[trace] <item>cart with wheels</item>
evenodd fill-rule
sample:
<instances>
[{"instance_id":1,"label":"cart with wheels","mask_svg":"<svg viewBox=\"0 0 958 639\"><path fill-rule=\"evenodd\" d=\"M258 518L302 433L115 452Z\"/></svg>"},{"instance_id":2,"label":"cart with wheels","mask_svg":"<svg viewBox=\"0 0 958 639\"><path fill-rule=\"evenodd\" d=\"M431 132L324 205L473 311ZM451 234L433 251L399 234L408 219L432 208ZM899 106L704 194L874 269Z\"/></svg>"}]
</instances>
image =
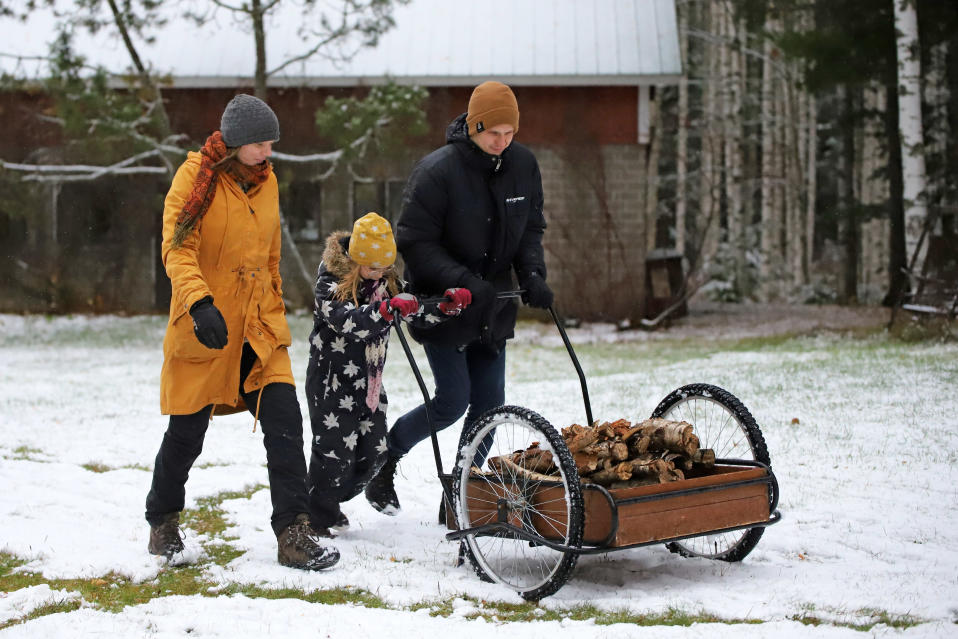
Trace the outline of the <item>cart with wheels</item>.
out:
<instances>
[{"instance_id":1,"label":"cart with wheels","mask_svg":"<svg viewBox=\"0 0 958 639\"><path fill-rule=\"evenodd\" d=\"M715 468L674 482L615 489L581 481L573 457L558 430L542 416L527 408L507 405L487 412L464 430L452 473L444 471L434 426L430 420L432 445L447 507L448 540L461 541L461 552L481 579L502 584L528 600L538 600L555 593L570 578L579 556L662 543L679 555L740 562L757 544L766 528L782 518L777 509L779 492L762 432L747 408L727 390L708 384L696 382L671 391L658 405L651 416L691 423L702 447L715 450ZM554 470L547 476L518 466L488 462L534 446L551 453ZM579 376L588 424L594 424L585 378L568 337L554 309L549 310ZM397 323L397 332L428 407L429 394L403 332ZM499 296L517 296L517 290Z\"/></svg>"}]
</instances>

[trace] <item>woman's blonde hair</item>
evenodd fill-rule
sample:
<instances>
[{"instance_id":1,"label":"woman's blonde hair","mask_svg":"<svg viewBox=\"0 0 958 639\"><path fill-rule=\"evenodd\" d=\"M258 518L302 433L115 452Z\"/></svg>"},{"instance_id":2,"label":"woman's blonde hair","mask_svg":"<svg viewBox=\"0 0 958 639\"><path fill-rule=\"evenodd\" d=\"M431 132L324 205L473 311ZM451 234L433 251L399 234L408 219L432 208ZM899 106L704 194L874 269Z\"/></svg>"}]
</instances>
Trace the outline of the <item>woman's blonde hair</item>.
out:
<instances>
[{"instance_id":1,"label":"woman's blonde hair","mask_svg":"<svg viewBox=\"0 0 958 639\"><path fill-rule=\"evenodd\" d=\"M356 306L359 306L359 291L360 285L364 279L360 272L363 266L350 260L352 267L346 275L341 278L333 297L340 301L347 301L351 300ZM400 287L398 273L394 265L390 265L383 273L382 278L386 280L387 291L391 297L399 293Z\"/></svg>"}]
</instances>

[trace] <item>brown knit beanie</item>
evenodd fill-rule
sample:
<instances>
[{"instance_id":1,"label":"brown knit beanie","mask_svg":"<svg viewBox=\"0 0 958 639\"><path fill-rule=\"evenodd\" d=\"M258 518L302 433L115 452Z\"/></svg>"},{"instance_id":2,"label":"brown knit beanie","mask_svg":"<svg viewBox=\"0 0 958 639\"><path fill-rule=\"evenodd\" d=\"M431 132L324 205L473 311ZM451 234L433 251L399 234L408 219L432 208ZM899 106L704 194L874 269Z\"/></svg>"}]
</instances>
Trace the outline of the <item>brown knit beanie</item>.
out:
<instances>
[{"instance_id":1,"label":"brown knit beanie","mask_svg":"<svg viewBox=\"0 0 958 639\"><path fill-rule=\"evenodd\" d=\"M519 127L519 113L517 101L513 92L507 85L494 81L486 81L475 88L469 101L466 122L470 136L487 129L503 124L511 125L516 133Z\"/></svg>"},{"instance_id":2,"label":"brown knit beanie","mask_svg":"<svg viewBox=\"0 0 958 639\"><path fill-rule=\"evenodd\" d=\"M349 257L358 264L377 268L384 268L392 265L396 258L396 246L392 230L388 221L373 211L360 218L354 223L349 242L348 251Z\"/></svg>"}]
</instances>

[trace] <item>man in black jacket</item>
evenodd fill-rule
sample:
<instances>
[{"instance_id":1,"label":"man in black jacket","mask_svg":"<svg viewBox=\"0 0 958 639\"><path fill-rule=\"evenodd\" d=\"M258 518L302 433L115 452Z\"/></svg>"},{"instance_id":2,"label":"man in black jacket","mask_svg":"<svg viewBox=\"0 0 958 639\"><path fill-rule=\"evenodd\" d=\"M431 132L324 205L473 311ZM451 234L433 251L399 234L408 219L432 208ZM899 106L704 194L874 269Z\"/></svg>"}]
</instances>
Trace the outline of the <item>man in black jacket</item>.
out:
<instances>
[{"instance_id":1,"label":"man in black jacket","mask_svg":"<svg viewBox=\"0 0 958 639\"><path fill-rule=\"evenodd\" d=\"M414 337L423 344L435 381L435 394L428 408L437 430L447 427L466 413L465 424L469 424L487 410L504 404L505 341L513 336L518 304L512 299L497 300L496 293L513 289L513 271L523 292L523 300L532 307L549 308L554 296L547 284L542 241L545 226L541 177L537 161L531 150L512 140L519 127L519 112L515 95L506 84L489 81L474 88L467 110L448 126L445 145L420 160L407 182L397 229L397 245L406 265L405 277L416 295L434 296L449 288L464 287L472 292L472 305L456 318L432 328L411 331ZM400 509L394 486L396 464L415 444L430 436L425 404L400 417L389 432L387 461L364 491L369 503L379 511L393 515Z\"/></svg>"}]
</instances>

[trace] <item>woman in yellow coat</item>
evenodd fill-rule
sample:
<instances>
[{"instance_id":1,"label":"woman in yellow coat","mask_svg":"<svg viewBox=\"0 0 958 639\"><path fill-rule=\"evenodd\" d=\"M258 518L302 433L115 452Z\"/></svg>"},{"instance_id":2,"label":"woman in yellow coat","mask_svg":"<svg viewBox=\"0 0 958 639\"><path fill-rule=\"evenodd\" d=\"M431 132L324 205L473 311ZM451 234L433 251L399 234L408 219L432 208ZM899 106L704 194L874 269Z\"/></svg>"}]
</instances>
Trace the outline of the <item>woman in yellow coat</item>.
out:
<instances>
[{"instance_id":1,"label":"woman in yellow coat","mask_svg":"<svg viewBox=\"0 0 958 639\"><path fill-rule=\"evenodd\" d=\"M161 411L171 417L155 462L151 488L146 501L146 517L151 526L149 552L169 558L184 549L178 521L185 499L185 485L190 468L200 453L208 424L214 415L249 410L262 425L273 509L271 523L278 540L278 559L283 565L312 570L330 567L340 558L337 549L322 545L309 523L301 413L296 394L289 356L290 334L285 314L279 268L281 241L277 181L268 159L279 136L279 121L266 103L248 94L235 95L222 114L220 130L213 133L199 152L191 152L175 175L164 205L162 258L172 285L170 317L164 341L164 361L161 376Z\"/></svg>"}]
</instances>

